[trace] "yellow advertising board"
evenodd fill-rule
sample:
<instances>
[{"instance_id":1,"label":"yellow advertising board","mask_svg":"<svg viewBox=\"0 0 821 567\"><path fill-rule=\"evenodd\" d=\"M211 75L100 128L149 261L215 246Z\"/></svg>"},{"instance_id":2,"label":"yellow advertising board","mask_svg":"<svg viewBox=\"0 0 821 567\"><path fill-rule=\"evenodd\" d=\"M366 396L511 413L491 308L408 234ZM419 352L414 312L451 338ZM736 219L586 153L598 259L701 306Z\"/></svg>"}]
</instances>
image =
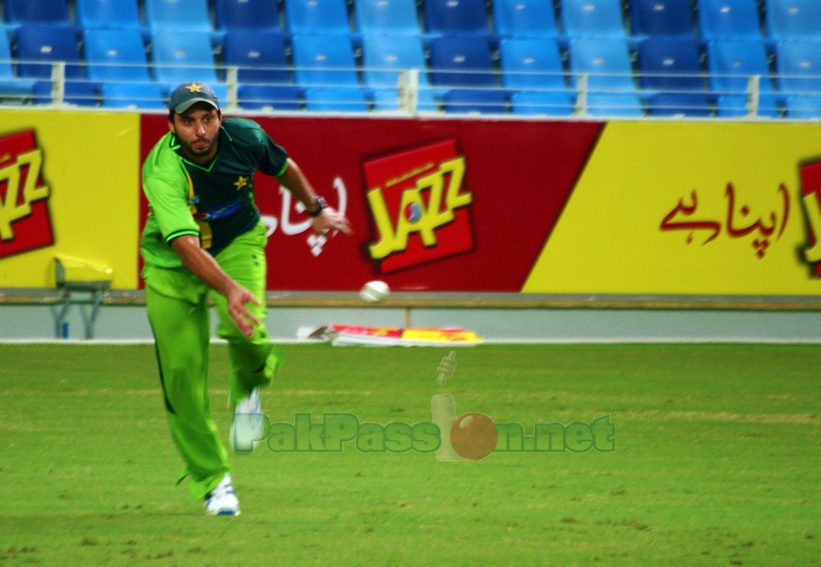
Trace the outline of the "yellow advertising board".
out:
<instances>
[{"instance_id":1,"label":"yellow advertising board","mask_svg":"<svg viewBox=\"0 0 821 567\"><path fill-rule=\"evenodd\" d=\"M113 288L136 289L137 279L140 118L138 114L23 110L8 109L2 112L0 120L0 288L51 287L55 284L55 256L68 256L111 268Z\"/></svg>"},{"instance_id":2,"label":"yellow advertising board","mask_svg":"<svg viewBox=\"0 0 821 567\"><path fill-rule=\"evenodd\" d=\"M792 123L666 122L615 122L607 124L598 143L522 290L527 293L796 295L821 294L821 280L814 273L804 254L808 241L800 178L800 167L821 160L821 125Z\"/></svg>"}]
</instances>

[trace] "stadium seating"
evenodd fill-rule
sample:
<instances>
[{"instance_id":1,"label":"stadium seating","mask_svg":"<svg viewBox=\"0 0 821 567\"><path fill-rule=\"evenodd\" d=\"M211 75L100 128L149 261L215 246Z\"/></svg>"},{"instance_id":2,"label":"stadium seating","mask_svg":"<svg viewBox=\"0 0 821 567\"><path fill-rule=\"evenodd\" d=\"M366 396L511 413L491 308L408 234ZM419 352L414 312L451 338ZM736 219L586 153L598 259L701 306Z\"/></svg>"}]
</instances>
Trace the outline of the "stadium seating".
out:
<instances>
[{"instance_id":1,"label":"stadium seating","mask_svg":"<svg viewBox=\"0 0 821 567\"><path fill-rule=\"evenodd\" d=\"M166 109L166 107L160 87L154 83L103 83L101 90L102 106L108 108Z\"/></svg>"},{"instance_id":2,"label":"stadium seating","mask_svg":"<svg viewBox=\"0 0 821 567\"><path fill-rule=\"evenodd\" d=\"M145 0L145 14L148 27L154 32L164 30L176 30L188 32L212 32L208 9L206 0Z\"/></svg>"},{"instance_id":3,"label":"stadium seating","mask_svg":"<svg viewBox=\"0 0 821 567\"><path fill-rule=\"evenodd\" d=\"M627 36L624 24L621 1L617 0L565 0L562 4L562 20L564 33L572 38L588 37L613 38L623 38Z\"/></svg>"},{"instance_id":4,"label":"stadium seating","mask_svg":"<svg viewBox=\"0 0 821 567\"><path fill-rule=\"evenodd\" d=\"M636 37L661 36L695 37L690 0L632 0L631 5L632 34Z\"/></svg>"},{"instance_id":5,"label":"stadium seating","mask_svg":"<svg viewBox=\"0 0 821 567\"><path fill-rule=\"evenodd\" d=\"M242 30L230 30L224 35L223 54L225 65L239 67L237 80L241 83L290 83L285 38L282 32L272 31Z\"/></svg>"},{"instance_id":6,"label":"stadium seating","mask_svg":"<svg viewBox=\"0 0 821 567\"><path fill-rule=\"evenodd\" d=\"M210 41L208 33L202 32L185 32L170 30L152 32L152 42L153 64L155 79L162 84L165 95L178 85L195 81L207 83L214 88L221 100L225 100L224 96L220 94L220 90L226 87L219 85Z\"/></svg>"},{"instance_id":7,"label":"stadium seating","mask_svg":"<svg viewBox=\"0 0 821 567\"><path fill-rule=\"evenodd\" d=\"M706 92L697 45L694 40L661 38L651 38L642 42L639 49L639 67L642 87L656 92L648 97L648 113L652 115L671 115L708 116L712 113Z\"/></svg>"},{"instance_id":8,"label":"stadium seating","mask_svg":"<svg viewBox=\"0 0 821 567\"><path fill-rule=\"evenodd\" d=\"M750 76L760 76L758 89L760 94L758 116L778 117L779 113L777 99L773 88L766 50L763 41L742 40L740 41L714 41L709 43L707 47L709 75L709 81L711 88L718 96L716 103L718 116L743 116L747 114L747 96L743 93L747 92Z\"/></svg>"},{"instance_id":9,"label":"stadium seating","mask_svg":"<svg viewBox=\"0 0 821 567\"><path fill-rule=\"evenodd\" d=\"M484 0L425 0L424 5L424 18L427 32L431 34L469 34L488 35L490 31L488 24Z\"/></svg>"},{"instance_id":10,"label":"stadium seating","mask_svg":"<svg viewBox=\"0 0 821 567\"><path fill-rule=\"evenodd\" d=\"M70 26L67 4L66 0L5 0L3 5L5 21L15 25L22 25L26 24L33 25Z\"/></svg>"},{"instance_id":11,"label":"stadium seating","mask_svg":"<svg viewBox=\"0 0 821 567\"><path fill-rule=\"evenodd\" d=\"M368 112L368 104L361 88L357 87L316 87L307 89L305 92L306 109L310 111L327 112Z\"/></svg>"},{"instance_id":12,"label":"stadium seating","mask_svg":"<svg viewBox=\"0 0 821 567\"><path fill-rule=\"evenodd\" d=\"M559 116L567 116L572 114L574 110L572 98L566 93L546 91L519 91L512 94L511 99L511 113L519 115L536 115Z\"/></svg>"},{"instance_id":13,"label":"stadium seating","mask_svg":"<svg viewBox=\"0 0 821 567\"><path fill-rule=\"evenodd\" d=\"M588 74L587 91L585 97L585 112L592 115L636 116L643 113L641 103L636 91L628 45L625 39L588 39L582 38L570 41L570 55L571 83L577 88L581 74Z\"/></svg>"},{"instance_id":14,"label":"stadium seating","mask_svg":"<svg viewBox=\"0 0 821 567\"><path fill-rule=\"evenodd\" d=\"M419 84L425 86L429 84L426 70L427 66L424 53L424 47L420 37L408 36L370 35L363 37L363 62L365 83L374 88L396 87L398 83L399 71L414 69L419 70Z\"/></svg>"},{"instance_id":15,"label":"stadium seating","mask_svg":"<svg viewBox=\"0 0 821 567\"><path fill-rule=\"evenodd\" d=\"M139 14L137 0L76 0L76 16L78 27L88 29L123 29L142 30Z\"/></svg>"},{"instance_id":16,"label":"stadium seating","mask_svg":"<svg viewBox=\"0 0 821 567\"><path fill-rule=\"evenodd\" d=\"M358 85L357 72L352 43L350 37L345 35L295 35L292 40L294 72L297 84L303 87L331 87L343 85ZM312 95L311 102L315 103L320 91L316 91Z\"/></svg>"},{"instance_id":17,"label":"stadium seating","mask_svg":"<svg viewBox=\"0 0 821 567\"><path fill-rule=\"evenodd\" d=\"M354 4L354 12L357 29L360 33L365 34L417 35L421 33L415 0L357 0Z\"/></svg>"},{"instance_id":18,"label":"stadium seating","mask_svg":"<svg viewBox=\"0 0 821 567\"><path fill-rule=\"evenodd\" d=\"M635 84L628 46L625 40L617 39L596 39L581 38L570 41L569 51L570 57L571 83L576 87L580 74L589 74L588 81L588 89L595 91L601 90L610 91L635 91Z\"/></svg>"},{"instance_id":19,"label":"stadium seating","mask_svg":"<svg viewBox=\"0 0 821 567\"><path fill-rule=\"evenodd\" d=\"M88 29L83 33L88 77L98 81L123 81L146 82L151 81L147 65L146 51L140 31L134 30L103 30Z\"/></svg>"},{"instance_id":20,"label":"stadium seating","mask_svg":"<svg viewBox=\"0 0 821 567\"><path fill-rule=\"evenodd\" d=\"M705 38L714 40L719 39L761 39L762 37L756 0L699 0L698 14L700 25L701 35Z\"/></svg>"},{"instance_id":21,"label":"stadium seating","mask_svg":"<svg viewBox=\"0 0 821 567\"><path fill-rule=\"evenodd\" d=\"M488 38L467 36L443 36L431 39L429 43L431 81L435 86L450 87L466 86L471 87L496 87L496 82L491 57L489 42Z\"/></svg>"},{"instance_id":22,"label":"stadium seating","mask_svg":"<svg viewBox=\"0 0 821 567\"><path fill-rule=\"evenodd\" d=\"M507 102L504 93L500 91L494 90L452 89L443 96L443 107L446 113L458 113L503 114L507 112Z\"/></svg>"},{"instance_id":23,"label":"stadium seating","mask_svg":"<svg viewBox=\"0 0 821 567\"><path fill-rule=\"evenodd\" d=\"M10 47L5 35L0 34L0 99L8 99L17 102L24 102L25 98L30 98L34 92L34 81L17 78L13 71L12 62L12 55Z\"/></svg>"},{"instance_id":24,"label":"stadium seating","mask_svg":"<svg viewBox=\"0 0 821 567\"><path fill-rule=\"evenodd\" d=\"M784 96L786 116L790 118L821 118L821 59L821 41L789 41L776 44L776 58L779 87Z\"/></svg>"},{"instance_id":25,"label":"stadium seating","mask_svg":"<svg viewBox=\"0 0 821 567\"><path fill-rule=\"evenodd\" d=\"M64 83L64 95L63 102L72 105L93 107L98 105L98 85L91 82L80 80L73 81L69 80ZM52 81L37 81L34 86L34 95L33 102L36 104L50 104L55 103L53 96L52 85Z\"/></svg>"},{"instance_id":26,"label":"stadium seating","mask_svg":"<svg viewBox=\"0 0 821 567\"><path fill-rule=\"evenodd\" d=\"M766 0L765 7L767 32L770 38L778 40L821 40L821 3L817 0Z\"/></svg>"},{"instance_id":27,"label":"stadium seating","mask_svg":"<svg viewBox=\"0 0 821 567\"><path fill-rule=\"evenodd\" d=\"M238 89L238 105L245 110L256 110L299 111L302 105L300 89L292 85L271 85L251 84L249 85L240 85Z\"/></svg>"},{"instance_id":28,"label":"stadium seating","mask_svg":"<svg viewBox=\"0 0 821 567\"><path fill-rule=\"evenodd\" d=\"M285 9L285 13L288 30L294 34L350 34L351 30L349 24L345 0L288 0Z\"/></svg>"},{"instance_id":29,"label":"stadium seating","mask_svg":"<svg viewBox=\"0 0 821 567\"><path fill-rule=\"evenodd\" d=\"M432 91L429 86L423 43L420 37L406 36L368 35L363 38L363 63L365 83L373 89L375 110L395 111L399 109L398 92L399 71L415 69L419 71L418 78L419 89L417 106L419 110L430 111L435 110L437 105Z\"/></svg>"},{"instance_id":30,"label":"stadium seating","mask_svg":"<svg viewBox=\"0 0 821 567\"><path fill-rule=\"evenodd\" d=\"M557 28L552 0L495 0L493 3L494 27L497 34L503 37L522 38L536 38L555 37L559 35Z\"/></svg>"},{"instance_id":31,"label":"stadium seating","mask_svg":"<svg viewBox=\"0 0 821 567\"><path fill-rule=\"evenodd\" d=\"M216 28L223 31L236 30L278 31L282 29L279 20L277 0L215 0L214 6L215 24Z\"/></svg>"},{"instance_id":32,"label":"stadium seating","mask_svg":"<svg viewBox=\"0 0 821 567\"><path fill-rule=\"evenodd\" d=\"M73 28L60 26L22 25L17 33L17 58L21 61L18 65L18 71L22 77L47 79L51 77L53 63L59 61L66 62L65 75L67 79L80 79L86 77L80 64L81 59L76 36Z\"/></svg>"}]
</instances>

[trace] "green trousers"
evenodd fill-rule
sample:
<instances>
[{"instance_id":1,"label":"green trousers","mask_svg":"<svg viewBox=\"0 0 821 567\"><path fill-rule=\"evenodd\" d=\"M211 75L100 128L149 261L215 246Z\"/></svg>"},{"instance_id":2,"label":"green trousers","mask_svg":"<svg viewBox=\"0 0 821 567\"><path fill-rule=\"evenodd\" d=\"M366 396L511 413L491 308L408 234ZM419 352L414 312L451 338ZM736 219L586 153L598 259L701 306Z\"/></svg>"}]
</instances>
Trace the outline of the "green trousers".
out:
<instances>
[{"instance_id":1,"label":"green trousers","mask_svg":"<svg viewBox=\"0 0 821 567\"><path fill-rule=\"evenodd\" d=\"M190 475L191 496L200 499L217 486L229 469L227 453L222 444L210 411L208 385L210 329L209 296L213 299L218 318L217 334L228 341L232 367L229 388L229 400L232 407L254 388L269 385L280 360L273 352L269 335L264 325L266 265L264 250L266 239L265 228L261 223L253 230L240 236L214 258L231 278L254 294L263 306L246 305L260 322L250 339L241 334L227 311L226 298L210 289L187 268L170 269L146 265L142 275L145 281L147 312L155 340L164 400L173 439L186 464L177 482Z\"/></svg>"}]
</instances>

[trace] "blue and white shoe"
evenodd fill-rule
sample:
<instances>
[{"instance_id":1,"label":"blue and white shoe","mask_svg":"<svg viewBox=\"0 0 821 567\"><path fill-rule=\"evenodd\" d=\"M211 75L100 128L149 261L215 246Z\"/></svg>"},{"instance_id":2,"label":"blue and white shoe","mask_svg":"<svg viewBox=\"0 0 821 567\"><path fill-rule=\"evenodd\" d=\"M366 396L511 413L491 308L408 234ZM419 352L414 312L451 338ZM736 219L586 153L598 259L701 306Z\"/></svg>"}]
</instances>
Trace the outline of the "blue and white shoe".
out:
<instances>
[{"instance_id":1,"label":"blue and white shoe","mask_svg":"<svg viewBox=\"0 0 821 567\"><path fill-rule=\"evenodd\" d=\"M251 393L236 406L231 429L230 440L232 448L236 453L246 453L253 452L263 435L264 417L262 413L260 397L258 388L254 388Z\"/></svg>"},{"instance_id":2,"label":"blue and white shoe","mask_svg":"<svg viewBox=\"0 0 821 567\"><path fill-rule=\"evenodd\" d=\"M206 514L211 515L215 515L236 516L240 515L239 503L232 486L230 474L226 474L218 486L206 495L205 500L205 506Z\"/></svg>"}]
</instances>

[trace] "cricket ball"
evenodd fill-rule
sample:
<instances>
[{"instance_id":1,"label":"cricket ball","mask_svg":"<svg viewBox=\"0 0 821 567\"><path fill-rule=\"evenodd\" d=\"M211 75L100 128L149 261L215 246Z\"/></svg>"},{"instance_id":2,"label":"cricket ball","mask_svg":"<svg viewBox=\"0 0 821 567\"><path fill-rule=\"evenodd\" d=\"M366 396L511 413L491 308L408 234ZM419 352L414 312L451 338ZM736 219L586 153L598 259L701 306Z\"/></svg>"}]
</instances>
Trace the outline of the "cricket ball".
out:
<instances>
[{"instance_id":1,"label":"cricket ball","mask_svg":"<svg viewBox=\"0 0 821 567\"><path fill-rule=\"evenodd\" d=\"M495 425L490 417L482 413L470 412L458 417L451 427L451 443L454 449L461 457L471 460L479 460L485 458L495 449L498 439L498 433Z\"/></svg>"}]
</instances>

